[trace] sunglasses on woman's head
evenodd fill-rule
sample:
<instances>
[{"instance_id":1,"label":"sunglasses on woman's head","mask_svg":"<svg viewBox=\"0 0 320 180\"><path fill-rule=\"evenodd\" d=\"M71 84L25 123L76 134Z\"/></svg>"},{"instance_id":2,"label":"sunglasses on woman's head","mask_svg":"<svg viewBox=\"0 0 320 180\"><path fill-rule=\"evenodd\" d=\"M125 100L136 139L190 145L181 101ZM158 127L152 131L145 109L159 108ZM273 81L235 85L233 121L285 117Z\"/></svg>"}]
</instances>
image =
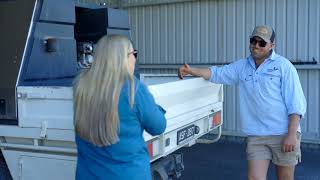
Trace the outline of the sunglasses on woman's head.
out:
<instances>
[{"instance_id":1,"label":"sunglasses on woman's head","mask_svg":"<svg viewBox=\"0 0 320 180\"><path fill-rule=\"evenodd\" d=\"M267 44L268 43L263 40L259 40L254 38L250 38L250 44L252 45L256 45L257 42L260 47L265 47Z\"/></svg>"},{"instance_id":2,"label":"sunglasses on woman's head","mask_svg":"<svg viewBox=\"0 0 320 180\"><path fill-rule=\"evenodd\" d=\"M137 50L134 50L128 54L133 54L136 59L137 57L137 53L138 55Z\"/></svg>"}]
</instances>

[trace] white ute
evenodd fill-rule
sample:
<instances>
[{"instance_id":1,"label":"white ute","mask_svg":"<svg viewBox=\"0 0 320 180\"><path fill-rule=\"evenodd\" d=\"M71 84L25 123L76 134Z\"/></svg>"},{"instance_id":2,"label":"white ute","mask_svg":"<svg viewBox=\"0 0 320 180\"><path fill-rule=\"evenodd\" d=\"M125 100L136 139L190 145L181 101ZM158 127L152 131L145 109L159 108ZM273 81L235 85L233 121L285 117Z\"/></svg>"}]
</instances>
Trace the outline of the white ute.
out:
<instances>
[{"instance_id":1,"label":"white ute","mask_svg":"<svg viewBox=\"0 0 320 180\"><path fill-rule=\"evenodd\" d=\"M61 0L16 0L14 1L0 1L1 22L0 37L5 43L0 43L1 52L0 63L0 135L1 161L0 174L11 176L15 180L67 180L74 179L77 153L76 149L73 119L73 104L72 83L76 75L85 68L90 68L92 60L92 52L98 39L106 34L120 34L132 39L128 15L126 11L99 5ZM155 137L144 132L144 137L149 151L153 180L178 179L183 169L183 154L176 151L182 147L190 146L198 142L205 143L211 143L217 141L221 134L223 99L223 86L211 83L199 78L178 81L176 76L176 81L170 82L162 79L162 84L157 83L147 85L158 103L166 110L167 126L165 133ZM148 83L148 78L143 78L144 82ZM139 70L135 75L139 76Z\"/></svg>"}]
</instances>

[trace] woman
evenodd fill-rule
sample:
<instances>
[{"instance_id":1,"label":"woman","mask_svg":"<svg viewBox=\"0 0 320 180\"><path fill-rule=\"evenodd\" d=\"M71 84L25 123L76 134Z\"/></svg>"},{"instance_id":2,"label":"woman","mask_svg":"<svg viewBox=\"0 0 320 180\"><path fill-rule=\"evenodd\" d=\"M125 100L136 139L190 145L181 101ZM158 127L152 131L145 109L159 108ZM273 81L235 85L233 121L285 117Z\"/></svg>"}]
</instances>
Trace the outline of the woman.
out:
<instances>
[{"instance_id":1,"label":"woman","mask_svg":"<svg viewBox=\"0 0 320 180\"><path fill-rule=\"evenodd\" d=\"M166 121L164 115L165 111L159 106L155 102L147 87L134 77L135 57L137 51L134 51L131 43L126 37L118 35L103 36L97 44L94 54L94 61L90 69L81 73L76 80L74 88L74 109L76 140L78 155L76 174L76 180L102 179L115 180L151 180L150 162L148 152L142 134L144 130L153 135L158 135L164 132L166 125Z\"/></svg>"}]
</instances>

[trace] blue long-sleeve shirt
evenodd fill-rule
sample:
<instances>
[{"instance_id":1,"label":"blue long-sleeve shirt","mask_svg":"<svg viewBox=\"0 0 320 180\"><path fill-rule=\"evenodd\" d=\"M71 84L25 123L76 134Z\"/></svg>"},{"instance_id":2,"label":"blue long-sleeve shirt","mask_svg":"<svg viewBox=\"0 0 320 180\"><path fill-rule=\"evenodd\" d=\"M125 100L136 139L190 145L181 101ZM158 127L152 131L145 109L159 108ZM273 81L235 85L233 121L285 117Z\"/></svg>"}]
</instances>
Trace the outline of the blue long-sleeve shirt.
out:
<instances>
[{"instance_id":1,"label":"blue long-sleeve shirt","mask_svg":"<svg viewBox=\"0 0 320 180\"><path fill-rule=\"evenodd\" d=\"M239 60L231 64L220 67L214 66L210 68L211 72L210 82L232 85L237 84L239 88L240 114L242 132L248 135L255 135L259 136L270 135L280 135L288 133L289 117L290 114L297 114L303 116L306 111L306 102L305 98L296 69L290 62L290 61L272 51L272 53L257 69L253 59L250 55L248 58ZM301 132L300 124L297 131Z\"/></svg>"},{"instance_id":2,"label":"blue long-sleeve shirt","mask_svg":"<svg viewBox=\"0 0 320 180\"><path fill-rule=\"evenodd\" d=\"M118 108L120 124L119 137L119 141L115 144L105 147L98 147L90 143L83 140L78 136L76 136L76 141L78 153L76 176L76 180L88 180L93 179L98 180L102 179L115 180L151 180L150 162L147 148L142 135L144 130L153 135L157 135L164 132L166 125L166 120L164 115L165 111L159 106L155 102L153 97L145 85L141 84L139 80L135 79L135 83L136 89L134 105L132 109L129 104L129 95L130 89L128 84L124 85L121 91Z\"/></svg>"}]
</instances>

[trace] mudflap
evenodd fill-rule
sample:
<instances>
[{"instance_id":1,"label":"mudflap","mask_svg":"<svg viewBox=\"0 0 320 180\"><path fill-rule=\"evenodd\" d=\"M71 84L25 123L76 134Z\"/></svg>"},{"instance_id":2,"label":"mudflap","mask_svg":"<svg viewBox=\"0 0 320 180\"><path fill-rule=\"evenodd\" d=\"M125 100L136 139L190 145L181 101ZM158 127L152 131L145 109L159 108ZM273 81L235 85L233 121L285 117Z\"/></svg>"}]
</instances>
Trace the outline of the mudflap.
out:
<instances>
[{"instance_id":1,"label":"mudflap","mask_svg":"<svg viewBox=\"0 0 320 180\"><path fill-rule=\"evenodd\" d=\"M184 169L183 159L183 155L182 153L172 154L160 159L156 161L151 164L152 174L153 180L174 180L178 179L181 175L181 174Z\"/></svg>"},{"instance_id":2,"label":"mudflap","mask_svg":"<svg viewBox=\"0 0 320 180\"><path fill-rule=\"evenodd\" d=\"M3 156L1 149L0 151L0 180L12 180L11 174L10 173L5 160Z\"/></svg>"}]
</instances>

